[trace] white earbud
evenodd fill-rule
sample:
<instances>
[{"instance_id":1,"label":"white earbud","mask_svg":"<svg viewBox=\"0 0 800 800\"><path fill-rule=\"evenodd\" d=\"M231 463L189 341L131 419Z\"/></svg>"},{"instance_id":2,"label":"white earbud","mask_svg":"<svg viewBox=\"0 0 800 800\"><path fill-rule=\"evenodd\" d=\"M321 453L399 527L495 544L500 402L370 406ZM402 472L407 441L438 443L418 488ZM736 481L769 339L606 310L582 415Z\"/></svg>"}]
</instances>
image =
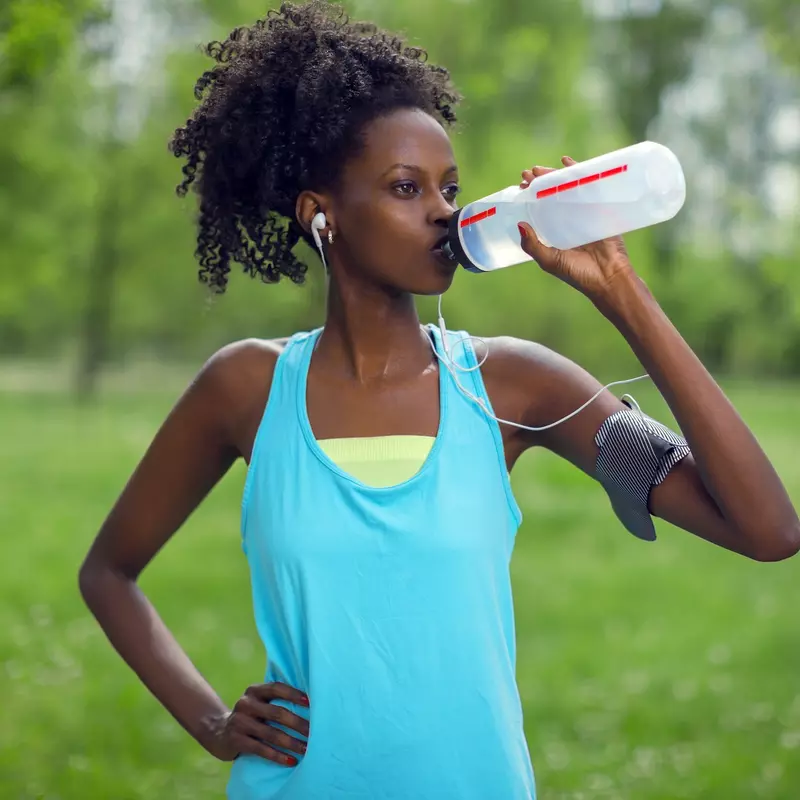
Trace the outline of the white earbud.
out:
<instances>
[{"instance_id":1,"label":"white earbud","mask_svg":"<svg viewBox=\"0 0 800 800\"><path fill-rule=\"evenodd\" d=\"M327 225L327 220L325 215L323 212L319 212L313 217L311 224L311 233L315 243L319 251L320 255L326 275L328 270L322 243L320 235L320 231L324 229Z\"/></svg>"},{"instance_id":2,"label":"white earbud","mask_svg":"<svg viewBox=\"0 0 800 800\"><path fill-rule=\"evenodd\" d=\"M325 215L323 212L319 212L313 217L311 224L311 233L317 247L322 251L322 244L320 235L320 231L324 229L327 225L327 220Z\"/></svg>"}]
</instances>

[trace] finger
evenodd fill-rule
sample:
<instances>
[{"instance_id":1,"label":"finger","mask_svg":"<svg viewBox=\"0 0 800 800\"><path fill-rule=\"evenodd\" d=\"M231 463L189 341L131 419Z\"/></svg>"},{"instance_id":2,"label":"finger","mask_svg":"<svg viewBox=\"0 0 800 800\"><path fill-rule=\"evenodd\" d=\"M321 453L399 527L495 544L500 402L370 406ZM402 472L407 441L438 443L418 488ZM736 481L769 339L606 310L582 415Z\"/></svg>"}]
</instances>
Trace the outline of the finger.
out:
<instances>
[{"instance_id":1,"label":"finger","mask_svg":"<svg viewBox=\"0 0 800 800\"><path fill-rule=\"evenodd\" d=\"M303 755L306 753L307 743L293 737L272 725L263 723L247 716L241 716L237 721L236 728L238 732L267 744L275 748L279 748Z\"/></svg>"},{"instance_id":2,"label":"finger","mask_svg":"<svg viewBox=\"0 0 800 800\"><path fill-rule=\"evenodd\" d=\"M556 170L552 168L541 166L535 166L531 169L522 171L523 182L520 184L520 188L527 188L535 178L548 174Z\"/></svg>"},{"instance_id":3,"label":"finger","mask_svg":"<svg viewBox=\"0 0 800 800\"><path fill-rule=\"evenodd\" d=\"M298 759L269 746L248 735L236 733L232 735L231 741L240 754L244 753L257 755L263 758L285 766L293 767L298 765Z\"/></svg>"},{"instance_id":4,"label":"finger","mask_svg":"<svg viewBox=\"0 0 800 800\"><path fill-rule=\"evenodd\" d=\"M307 707L309 706L309 698L302 692L284 683L275 682L273 683L262 684L251 687L252 691L258 698L264 701L269 702L276 699L281 699L291 703Z\"/></svg>"},{"instance_id":5,"label":"finger","mask_svg":"<svg viewBox=\"0 0 800 800\"><path fill-rule=\"evenodd\" d=\"M565 167L566 166L571 166L576 164L577 162L575 160L568 156L563 156L561 160Z\"/></svg>"},{"instance_id":6,"label":"finger","mask_svg":"<svg viewBox=\"0 0 800 800\"><path fill-rule=\"evenodd\" d=\"M266 707L267 714L263 718L280 725L285 728L295 731L306 737L309 735L309 721L280 706L271 704Z\"/></svg>"},{"instance_id":7,"label":"finger","mask_svg":"<svg viewBox=\"0 0 800 800\"><path fill-rule=\"evenodd\" d=\"M305 755L307 748L307 743L296 738L275 727L267 725L267 733L260 737L265 742L271 746L302 755Z\"/></svg>"},{"instance_id":8,"label":"finger","mask_svg":"<svg viewBox=\"0 0 800 800\"><path fill-rule=\"evenodd\" d=\"M297 732L306 737L309 735L309 721L293 713L284 707L261 701L253 697L245 697L236 707L237 711L257 720L266 720L277 723L284 727Z\"/></svg>"}]
</instances>

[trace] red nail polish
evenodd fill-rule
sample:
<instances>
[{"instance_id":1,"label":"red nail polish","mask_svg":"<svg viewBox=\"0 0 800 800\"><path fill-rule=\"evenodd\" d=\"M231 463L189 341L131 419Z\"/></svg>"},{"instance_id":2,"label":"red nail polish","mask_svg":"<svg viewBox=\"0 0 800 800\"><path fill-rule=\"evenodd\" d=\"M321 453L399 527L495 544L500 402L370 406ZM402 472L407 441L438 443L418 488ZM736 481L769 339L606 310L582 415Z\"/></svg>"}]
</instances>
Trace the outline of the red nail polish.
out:
<instances>
[{"instance_id":1,"label":"red nail polish","mask_svg":"<svg viewBox=\"0 0 800 800\"><path fill-rule=\"evenodd\" d=\"M289 756L286 757L286 762L288 766L295 766L298 764L298 760L296 758Z\"/></svg>"},{"instance_id":2,"label":"red nail polish","mask_svg":"<svg viewBox=\"0 0 800 800\"><path fill-rule=\"evenodd\" d=\"M518 229L521 235L522 236L524 237L528 234L522 224L518 224Z\"/></svg>"},{"instance_id":3,"label":"red nail polish","mask_svg":"<svg viewBox=\"0 0 800 800\"><path fill-rule=\"evenodd\" d=\"M298 704L308 707L310 706L309 699L306 695L303 695Z\"/></svg>"}]
</instances>

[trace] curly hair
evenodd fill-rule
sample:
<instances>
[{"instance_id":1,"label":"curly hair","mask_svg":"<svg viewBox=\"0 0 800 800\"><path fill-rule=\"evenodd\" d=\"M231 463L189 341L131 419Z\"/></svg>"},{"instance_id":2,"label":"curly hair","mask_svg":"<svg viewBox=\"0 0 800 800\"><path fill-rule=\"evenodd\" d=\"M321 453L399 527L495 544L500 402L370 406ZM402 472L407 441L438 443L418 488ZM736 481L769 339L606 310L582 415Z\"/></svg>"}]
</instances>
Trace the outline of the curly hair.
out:
<instances>
[{"instance_id":1,"label":"curly hair","mask_svg":"<svg viewBox=\"0 0 800 800\"><path fill-rule=\"evenodd\" d=\"M212 41L203 50L217 62L196 81L195 96L200 103L186 124L175 131L169 145L173 155L187 158L177 193L183 197L192 185L200 197L196 256L200 264L199 277L215 293L225 292L232 261L239 263L246 273L272 284L284 276L299 284L304 282L306 267L292 252L299 240L312 241L295 219L295 204L300 191L335 188L346 160L363 149L362 128L374 119L403 107L425 110L447 126L457 121L453 108L460 99L445 68L427 63L427 53L370 23L350 22L340 7L316 0L300 6L288 2L251 26L235 28L224 42Z\"/></svg>"}]
</instances>

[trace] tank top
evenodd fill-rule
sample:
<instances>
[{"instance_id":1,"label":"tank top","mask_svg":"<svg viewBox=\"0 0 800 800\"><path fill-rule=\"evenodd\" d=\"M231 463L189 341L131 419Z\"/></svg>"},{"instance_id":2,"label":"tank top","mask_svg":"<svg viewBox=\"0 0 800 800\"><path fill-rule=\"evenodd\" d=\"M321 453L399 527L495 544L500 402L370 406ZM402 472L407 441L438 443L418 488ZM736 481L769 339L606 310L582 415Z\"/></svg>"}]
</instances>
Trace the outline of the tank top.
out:
<instances>
[{"instance_id":1,"label":"tank top","mask_svg":"<svg viewBox=\"0 0 800 800\"><path fill-rule=\"evenodd\" d=\"M521 514L511 490L499 426L459 391L447 369L439 368L439 425L434 443L417 473L400 485L370 487L337 466L316 442L307 413L306 392L309 364L321 329L293 335L278 358L265 411L255 439L242 500L242 542L250 570L256 625L268 655L264 680L290 684L309 695L310 708L279 702L310 721L307 751L292 768L245 753L234 761L228 785L228 800L533 800L535 791L515 673L515 635L509 566ZM457 374L464 387L491 407L470 342L457 346L464 333L447 332L456 363L474 371ZM438 327L427 327L439 353L443 349Z\"/></svg>"}]
</instances>

